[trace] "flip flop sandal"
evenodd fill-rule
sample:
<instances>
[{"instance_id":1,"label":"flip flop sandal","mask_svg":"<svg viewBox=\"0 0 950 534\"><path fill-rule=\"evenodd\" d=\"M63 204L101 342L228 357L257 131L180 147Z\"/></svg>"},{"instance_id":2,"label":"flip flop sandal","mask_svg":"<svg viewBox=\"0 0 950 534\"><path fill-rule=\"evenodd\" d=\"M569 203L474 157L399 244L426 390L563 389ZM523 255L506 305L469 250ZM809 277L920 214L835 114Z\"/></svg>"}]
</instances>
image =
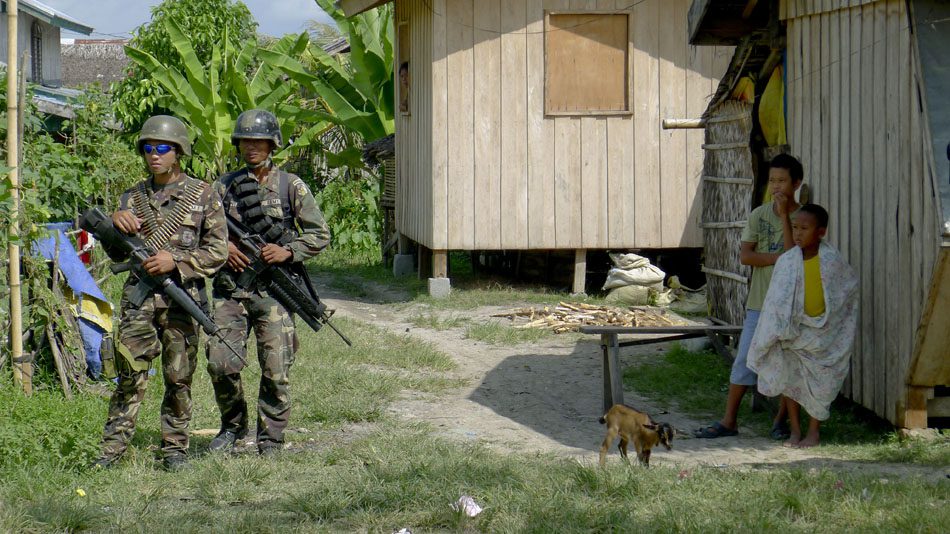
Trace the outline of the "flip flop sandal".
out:
<instances>
[{"instance_id":1,"label":"flip flop sandal","mask_svg":"<svg viewBox=\"0 0 950 534\"><path fill-rule=\"evenodd\" d=\"M738 435L738 430L726 428L717 421L707 427L695 431L694 436L697 438L713 439L723 437L729 437Z\"/></svg>"},{"instance_id":2,"label":"flip flop sandal","mask_svg":"<svg viewBox=\"0 0 950 534\"><path fill-rule=\"evenodd\" d=\"M770 437L774 440L786 440L790 438L790 429L787 423L780 423L773 425L773 426L770 432Z\"/></svg>"}]
</instances>

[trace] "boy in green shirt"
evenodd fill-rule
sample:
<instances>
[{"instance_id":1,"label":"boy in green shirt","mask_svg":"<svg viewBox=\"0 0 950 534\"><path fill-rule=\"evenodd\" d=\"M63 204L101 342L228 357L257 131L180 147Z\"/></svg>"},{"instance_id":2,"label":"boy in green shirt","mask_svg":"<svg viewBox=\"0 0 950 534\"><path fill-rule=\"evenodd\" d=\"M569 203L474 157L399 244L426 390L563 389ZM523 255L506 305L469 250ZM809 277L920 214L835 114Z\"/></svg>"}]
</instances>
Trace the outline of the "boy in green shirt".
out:
<instances>
[{"instance_id":1,"label":"boy in green shirt","mask_svg":"<svg viewBox=\"0 0 950 534\"><path fill-rule=\"evenodd\" d=\"M725 414L720 420L707 427L696 430L695 436L701 438L714 438L738 435L737 412L746 391L757 382L757 375L747 367L747 355L769 284L774 264L783 253L795 246L792 233L791 215L800 207L794 197L795 191L801 186L803 179L803 166L794 156L781 154L774 157L770 162L768 187L773 199L752 210L741 237L740 263L753 267L742 332L740 337L737 356L732 367ZM776 439L787 439L786 408L783 400L773 422L772 437Z\"/></svg>"}]
</instances>

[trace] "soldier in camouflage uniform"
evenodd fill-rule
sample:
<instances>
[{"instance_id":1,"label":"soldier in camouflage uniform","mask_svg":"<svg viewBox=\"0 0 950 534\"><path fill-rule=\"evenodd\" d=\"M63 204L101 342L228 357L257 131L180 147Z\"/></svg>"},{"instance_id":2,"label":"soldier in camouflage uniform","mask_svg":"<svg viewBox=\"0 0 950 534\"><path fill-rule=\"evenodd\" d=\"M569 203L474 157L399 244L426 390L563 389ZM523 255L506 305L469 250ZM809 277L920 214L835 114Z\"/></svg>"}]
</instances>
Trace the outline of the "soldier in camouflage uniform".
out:
<instances>
[{"instance_id":1,"label":"soldier in camouflage uniform","mask_svg":"<svg viewBox=\"0 0 950 534\"><path fill-rule=\"evenodd\" d=\"M232 140L246 164L244 168L225 175L214 183L215 190L221 195L227 214L248 226L268 243L262 250L265 261L272 264L301 262L316 255L330 243L330 232L311 192L299 177L279 170L271 160L271 153L281 145L281 136L276 117L267 111L251 110L239 115ZM290 412L289 372L298 346L293 315L259 286L237 287L235 279L249 264L248 259L233 243L229 243L228 264L216 275L213 286L214 318L226 340L239 350L245 350L250 328L254 329L257 342L257 356L262 372L258 396L257 425L257 441L259 452L265 454L277 450L282 446ZM248 409L240 376L245 364L216 339L209 341L208 368L221 414L222 428L209 446L212 451L228 450L248 432ZM283 235L283 244L276 243L265 235L270 228L279 228ZM249 202L244 195L249 189L254 200Z\"/></svg>"},{"instance_id":2,"label":"soldier in camouflage uniform","mask_svg":"<svg viewBox=\"0 0 950 534\"><path fill-rule=\"evenodd\" d=\"M207 304L205 280L221 267L227 259L227 228L220 196L208 184L181 173L180 157L191 155L191 145L185 125L177 118L160 115L146 120L138 140L138 150L152 176L122 194L119 209L111 218L120 231L152 241L159 251L142 264L147 273L154 275L168 274L199 303ZM196 365L199 334L199 324L157 288L138 306L129 301L140 279L132 273L124 286L118 340L121 355L115 358L119 384L111 399L103 436L102 453L94 465L107 468L124 453L133 435L140 405L144 397L149 369L160 354L165 390L161 406L161 423L163 462L166 468L173 469L183 466L188 448L188 429L192 411L191 384Z\"/></svg>"}]
</instances>

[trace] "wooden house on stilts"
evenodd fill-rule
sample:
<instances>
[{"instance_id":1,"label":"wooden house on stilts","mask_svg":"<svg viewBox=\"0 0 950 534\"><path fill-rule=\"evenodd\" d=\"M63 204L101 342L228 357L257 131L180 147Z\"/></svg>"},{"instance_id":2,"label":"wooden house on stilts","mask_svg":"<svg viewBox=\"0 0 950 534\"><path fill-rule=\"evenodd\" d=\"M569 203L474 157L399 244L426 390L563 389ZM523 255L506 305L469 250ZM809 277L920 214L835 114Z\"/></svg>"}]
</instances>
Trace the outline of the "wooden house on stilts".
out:
<instances>
[{"instance_id":1,"label":"wooden house on stilts","mask_svg":"<svg viewBox=\"0 0 950 534\"><path fill-rule=\"evenodd\" d=\"M706 107L732 52L731 48L689 46L687 35L688 0L395 0L396 65L407 67L397 91L395 212L398 234L431 252L433 277L445 277L447 251L502 250L575 250L579 275L588 249L624 249L702 247L698 194L702 163L702 132L697 130L663 130L662 120L698 117ZM340 0L344 13L353 15L389 2L385 0ZM575 276L575 290L583 291L583 276Z\"/></svg>"},{"instance_id":2,"label":"wooden house on stilts","mask_svg":"<svg viewBox=\"0 0 950 534\"><path fill-rule=\"evenodd\" d=\"M706 114L708 137L712 121L726 106L741 107L750 121L745 133L734 139L749 156L746 167L730 169L750 187L726 193L753 199L740 213L709 213L724 223L741 221L762 197L751 189L764 183L763 165L771 153L784 150L802 158L812 201L827 207L831 217L828 240L841 250L861 277L860 322L850 375L842 394L901 427L926 427L929 418L950 416L950 239L950 1L933 0L693 0L689 20L692 45L735 45L735 55ZM711 298L721 301L735 297L731 292L710 284ZM716 155L706 151L707 166L717 167ZM726 272L732 259L725 259L721 270Z\"/></svg>"}]
</instances>

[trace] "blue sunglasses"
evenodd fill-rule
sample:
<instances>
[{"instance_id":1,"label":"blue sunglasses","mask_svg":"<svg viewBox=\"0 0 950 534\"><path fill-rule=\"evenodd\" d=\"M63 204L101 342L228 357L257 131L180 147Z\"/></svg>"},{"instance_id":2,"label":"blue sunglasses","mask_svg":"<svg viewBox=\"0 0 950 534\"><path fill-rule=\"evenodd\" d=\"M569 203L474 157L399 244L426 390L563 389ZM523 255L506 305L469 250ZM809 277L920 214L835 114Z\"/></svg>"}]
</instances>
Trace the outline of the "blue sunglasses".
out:
<instances>
[{"instance_id":1,"label":"blue sunglasses","mask_svg":"<svg viewBox=\"0 0 950 534\"><path fill-rule=\"evenodd\" d=\"M171 151L174 147L172 145L166 144L153 145L149 144L144 144L142 148L145 154L151 154L154 149L159 155L164 155Z\"/></svg>"}]
</instances>

